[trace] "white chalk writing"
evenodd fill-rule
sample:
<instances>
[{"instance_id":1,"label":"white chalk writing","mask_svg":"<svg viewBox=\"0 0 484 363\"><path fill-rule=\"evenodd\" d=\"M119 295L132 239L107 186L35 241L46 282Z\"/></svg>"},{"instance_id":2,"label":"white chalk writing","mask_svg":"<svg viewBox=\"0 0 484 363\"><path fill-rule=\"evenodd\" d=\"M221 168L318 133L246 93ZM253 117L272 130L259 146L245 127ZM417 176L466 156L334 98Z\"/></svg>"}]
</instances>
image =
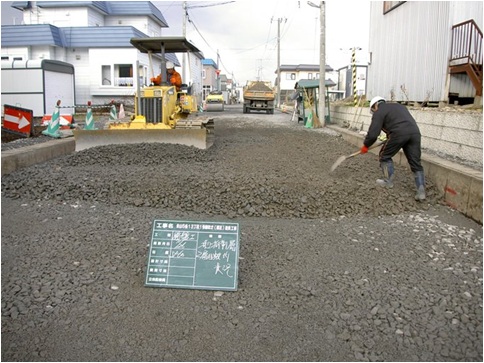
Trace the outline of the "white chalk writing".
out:
<instances>
[{"instance_id":1,"label":"white chalk writing","mask_svg":"<svg viewBox=\"0 0 484 363\"><path fill-rule=\"evenodd\" d=\"M235 240L226 241L222 239L223 240L216 240L212 241L206 240L202 241L200 245L204 248L207 249L218 249L236 251L236 244Z\"/></svg>"}]
</instances>

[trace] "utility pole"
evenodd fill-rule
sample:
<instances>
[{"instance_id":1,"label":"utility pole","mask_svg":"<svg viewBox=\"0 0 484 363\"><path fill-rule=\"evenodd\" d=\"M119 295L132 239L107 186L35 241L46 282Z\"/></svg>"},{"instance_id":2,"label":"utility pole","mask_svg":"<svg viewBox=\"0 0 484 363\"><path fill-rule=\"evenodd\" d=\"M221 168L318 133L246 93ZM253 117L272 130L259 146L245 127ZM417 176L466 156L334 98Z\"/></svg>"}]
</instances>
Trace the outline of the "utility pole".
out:
<instances>
[{"instance_id":1,"label":"utility pole","mask_svg":"<svg viewBox=\"0 0 484 363\"><path fill-rule=\"evenodd\" d=\"M256 64L256 69L257 75L256 77L257 81L261 81L261 76L262 64L262 60L264 59L257 59L256 61L260 62L259 63L259 65Z\"/></svg>"},{"instance_id":2,"label":"utility pole","mask_svg":"<svg viewBox=\"0 0 484 363\"><path fill-rule=\"evenodd\" d=\"M187 3L188 2L184 1L182 6L183 12L183 27L182 29L183 33L183 37L186 38L186 34L187 16ZM188 84L186 76L186 52L182 54L182 79L184 83Z\"/></svg>"},{"instance_id":3,"label":"utility pole","mask_svg":"<svg viewBox=\"0 0 484 363\"><path fill-rule=\"evenodd\" d=\"M217 73L217 90L220 91L221 91L221 79L220 74L219 61L220 57L219 55L219 51L217 48Z\"/></svg>"},{"instance_id":4,"label":"utility pole","mask_svg":"<svg viewBox=\"0 0 484 363\"><path fill-rule=\"evenodd\" d=\"M234 1L226 1L222 3L218 3L205 5L187 5L187 1L183 1L183 35L186 39L186 21L188 17L188 9L209 7L223 5L224 5L236 2ZM219 72L218 77L218 86L220 90L220 74L218 66L219 64L219 54L217 49L217 71ZM183 72L183 77L185 77L185 56L186 54L184 52L182 60ZM201 84L203 90L203 83L202 85Z\"/></svg>"},{"instance_id":5,"label":"utility pole","mask_svg":"<svg viewBox=\"0 0 484 363\"><path fill-rule=\"evenodd\" d=\"M320 64L319 87L319 92L318 113L320 122L323 128L325 125L326 120L325 117L325 100L326 96L325 77L325 71L326 67L325 62L325 1L320 1L319 5L315 4L308 0L308 5L315 7L320 9Z\"/></svg>"},{"instance_id":6,"label":"utility pole","mask_svg":"<svg viewBox=\"0 0 484 363\"><path fill-rule=\"evenodd\" d=\"M277 39L277 92L276 107L280 107L280 93L281 89L280 85L281 81L280 58L280 25L283 20L287 22L287 19L279 18L277 20L278 24Z\"/></svg>"}]
</instances>

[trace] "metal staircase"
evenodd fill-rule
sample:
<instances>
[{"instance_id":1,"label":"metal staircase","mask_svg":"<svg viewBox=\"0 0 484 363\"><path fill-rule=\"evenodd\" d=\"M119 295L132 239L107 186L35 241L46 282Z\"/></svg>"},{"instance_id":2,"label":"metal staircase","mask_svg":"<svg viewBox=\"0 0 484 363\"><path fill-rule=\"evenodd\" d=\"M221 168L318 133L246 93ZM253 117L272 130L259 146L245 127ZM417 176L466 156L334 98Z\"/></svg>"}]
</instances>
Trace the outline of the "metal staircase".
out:
<instances>
[{"instance_id":1,"label":"metal staircase","mask_svg":"<svg viewBox=\"0 0 484 363\"><path fill-rule=\"evenodd\" d=\"M464 22L457 24L452 27L452 39L450 63L449 64L451 74L467 74L476 90L476 96L482 96L483 84L483 63L482 44L483 36L482 32L473 20L469 20Z\"/></svg>"}]
</instances>

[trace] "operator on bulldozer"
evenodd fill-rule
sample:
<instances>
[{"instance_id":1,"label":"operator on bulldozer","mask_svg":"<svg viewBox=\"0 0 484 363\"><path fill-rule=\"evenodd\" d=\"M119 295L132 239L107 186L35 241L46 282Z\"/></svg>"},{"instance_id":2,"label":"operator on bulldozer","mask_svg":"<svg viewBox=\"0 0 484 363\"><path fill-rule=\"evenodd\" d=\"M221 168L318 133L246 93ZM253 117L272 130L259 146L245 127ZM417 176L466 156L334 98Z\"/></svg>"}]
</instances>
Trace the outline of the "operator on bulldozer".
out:
<instances>
[{"instance_id":1,"label":"operator on bulldozer","mask_svg":"<svg viewBox=\"0 0 484 363\"><path fill-rule=\"evenodd\" d=\"M177 91L181 91L182 81L181 76L175 69L175 65L171 62L166 62L167 77L165 78L169 79L171 85L175 86ZM156 77L151 78L151 82L156 86L160 86L162 82L161 74L160 74Z\"/></svg>"},{"instance_id":2,"label":"operator on bulldozer","mask_svg":"<svg viewBox=\"0 0 484 363\"><path fill-rule=\"evenodd\" d=\"M198 114L198 105L197 94L192 92L191 86L182 85L180 74L174 70L174 64L166 61L165 53L200 53L199 49L182 37L150 37L148 38L131 38L130 43L142 53L148 54L148 59L154 76L152 61L152 53L158 54L161 61L160 68L160 76L151 79L156 85L145 86L140 82L136 82L134 97L134 113L128 123L117 120L110 122L101 130L95 130L77 129L73 131L77 151L92 147L116 144L130 144L155 142L160 143L180 144L205 149L213 145L214 137L214 121L211 117ZM138 60L133 68L136 69L135 81L144 79L139 73L141 68Z\"/></svg>"}]
</instances>

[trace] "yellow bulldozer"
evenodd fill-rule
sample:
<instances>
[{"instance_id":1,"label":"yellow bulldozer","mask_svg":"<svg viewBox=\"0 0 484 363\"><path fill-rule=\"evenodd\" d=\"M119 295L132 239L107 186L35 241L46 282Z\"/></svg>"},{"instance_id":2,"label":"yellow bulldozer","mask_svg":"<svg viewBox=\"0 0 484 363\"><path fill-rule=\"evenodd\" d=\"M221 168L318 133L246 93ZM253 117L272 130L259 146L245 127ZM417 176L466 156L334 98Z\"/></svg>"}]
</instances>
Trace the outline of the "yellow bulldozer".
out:
<instances>
[{"instance_id":1,"label":"yellow bulldozer","mask_svg":"<svg viewBox=\"0 0 484 363\"><path fill-rule=\"evenodd\" d=\"M166 143L187 145L207 150L214 142L214 122L212 118L198 114L198 104L189 87L182 85L181 90L177 91L176 87L167 82L167 77L162 76L167 74L166 67L165 52L170 53L201 52L183 37L156 37L154 38L134 38L130 40L131 44L143 53L147 53L151 64L153 53L161 53L161 69L162 81L159 86L152 85L143 87L138 83L134 100L135 114L129 122L110 122L104 129L96 130L73 130L77 151L92 147L112 144L143 143ZM136 72L140 68L137 63ZM135 79L140 79L138 75Z\"/></svg>"}]
</instances>

